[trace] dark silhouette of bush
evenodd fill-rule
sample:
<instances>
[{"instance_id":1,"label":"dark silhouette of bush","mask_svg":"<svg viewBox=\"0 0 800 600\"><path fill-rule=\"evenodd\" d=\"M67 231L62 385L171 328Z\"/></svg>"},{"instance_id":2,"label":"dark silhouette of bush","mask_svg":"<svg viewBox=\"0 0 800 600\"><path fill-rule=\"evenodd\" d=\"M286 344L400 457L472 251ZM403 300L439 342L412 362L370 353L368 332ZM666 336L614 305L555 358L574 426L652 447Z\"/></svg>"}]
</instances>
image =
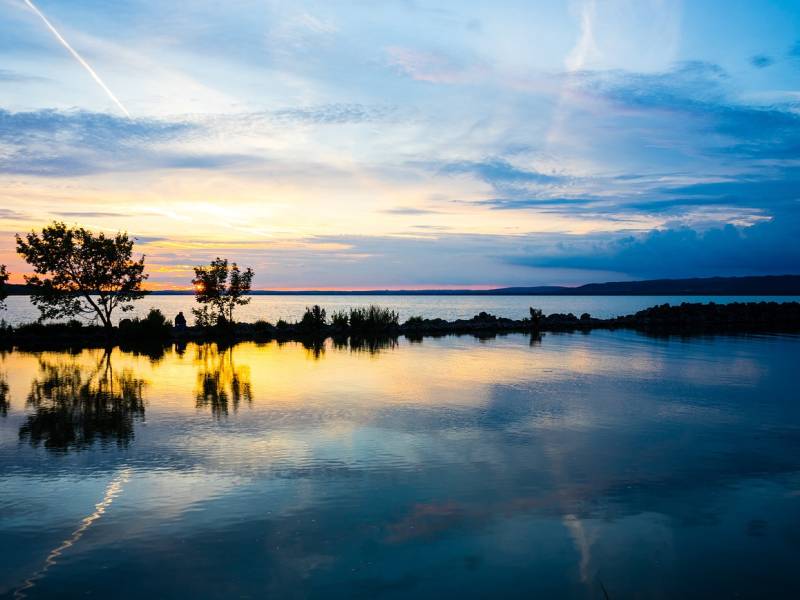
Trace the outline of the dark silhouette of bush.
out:
<instances>
[{"instance_id":1,"label":"dark silhouette of bush","mask_svg":"<svg viewBox=\"0 0 800 600\"><path fill-rule=\"evenodd\" d=\"M591 315L588 313L585 312L581 314L580 319L582 321L587 321L591 320Z\"/></svg>"},{"instance_id":2,"label":"dark silhouette of bush","mask_svg":"<svg viewBox=\"0 0 800 600\"><path fill-rule=\"evenodd\" d=\"M261 333L265 333L270 331L273 326L267 321L263 319L259 319L253 323L253 328L257 331Z\"/></svg>"},{"instance_id":3,"label":"dark silhouette of bush","mask_svg":"<svg viewBox=\"0 0 800 600\"><path fill-rule=\"evenodd\" d=\"M310 334L315 333L320 333L326 325L327 319L325 310L318 305L315 305L310 308L306 307L305 312L299 324L301 329L306 333Z\"/></svg>"},{"instance_id":4,"label":"dark silhouette of bush","mask_svg":"<svg viewBox=\"0 0 800 600\"><path fill-rule=\"evenodd\" d=\"M286 321L283 319L279 319L276 323L276 328L279 330L285 330L289 328L290 328L290 324Z\"/></svg>"},{"instance_id":5,"label":"dark silhouette of bush","mask_svg":"<svg viewBox=\"0 0 800 600\"><path fill-rule=\"evenodd\" d=\"M487 322L494 322L498 320L498 317L495 316L484 311L482 311L471 319L474 321L486 323Z\"/></svg>"},{"instance_id":6,"label":"dark silhouette of bush","mask_svg":"<svg viewBox=\"0 0 800 600\"><path fill-rule=\"evenodd\" d=\"M119 324L119 330L121 337L129 339L151 342L156 342L171 338L172 332L172 324L158 308L151 308L146 317L142 319L137 317L132 319L123 319Z\"/></svg>"},{"instance_id":7,"label":"dark silhouette of bush","mask_svg":"<svg viewBox=\"0 0 800 600\"><path fill-rule=\"evenodd\" d=\"M538 308L530 307L529 306L530 318L531 323L534 327L538 327L540 325L544 315L542 310Z\"/></svg>"},{"instance_id":8,"label":"dark silhouette of bush","mask_svg":"<svg viewBox=\"0 0 800 600\"><path fill-rule=\"evenodd\" d=\"M403 325L407 326L416 327L424 324L424 320L422 316L410 316Z\"/></svg>"},{"instance_id":9,"label":"dark silhouette of bush","mask_svg":"<svg viewBox=\"0 0 800 600\"><path fill-rule=\"evenodd\" d=\"M349 324L349 316L347 312L343 310L339 311L334 311L331 315L331 323L334 328L339 329L346 329Z\"/></svg>"}]
</instances>

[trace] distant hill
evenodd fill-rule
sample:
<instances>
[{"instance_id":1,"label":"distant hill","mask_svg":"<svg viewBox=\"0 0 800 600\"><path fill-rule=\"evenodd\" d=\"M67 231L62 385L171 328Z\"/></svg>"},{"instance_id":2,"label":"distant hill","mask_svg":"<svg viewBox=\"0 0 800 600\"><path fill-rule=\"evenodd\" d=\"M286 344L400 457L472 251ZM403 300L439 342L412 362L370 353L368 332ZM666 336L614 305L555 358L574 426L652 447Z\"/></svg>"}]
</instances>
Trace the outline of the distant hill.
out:
<instances>
[{"instance_id":1,"label":"distant hill","mask_svg":"<svg viewBox=\"0 0 800 600\"><path fill-rule=\"evenodd\" d=\"M289 291L254 290L251 295L370 295L374 296L397 295L418 295L431 296L450 295L454 296L465 295L580 295L584 296L601 295L667 295L684 296L749 295L756 296L771 295L800 296L800 275L781 275L777 276L720 277L681 279L665 279L587 284L577 287L553 286L511 287L486 290L409 290L327 291L323 290ZM9 295L25 295L30 293L26 285L10 284L8 288ZM190 290L183 291L154 291L152 295L190 295L194 293Z\"/></svg>"},{"instance_id":2,"label":"distant hill","mask_svg":"<svg viewBox=\"0 0 800 600\"><path fill-rule=\"evenodd\" d=\"M562 287L519 287L491 290L490 293L516 295L692 295L800 295L800 275L783 275L779 276L721 277L682 279L666 279L588 284L574 288Z\"/></svg>"}]
</instances>

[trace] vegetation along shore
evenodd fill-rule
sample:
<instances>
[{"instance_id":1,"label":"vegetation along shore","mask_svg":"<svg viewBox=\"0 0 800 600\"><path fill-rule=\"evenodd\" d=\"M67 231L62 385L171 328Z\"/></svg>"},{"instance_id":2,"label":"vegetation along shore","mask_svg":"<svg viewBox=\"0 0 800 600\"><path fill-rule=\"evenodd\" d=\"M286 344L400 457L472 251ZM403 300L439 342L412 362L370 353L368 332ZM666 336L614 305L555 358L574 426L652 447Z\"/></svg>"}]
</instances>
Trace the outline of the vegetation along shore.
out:
<instances>
[{"instance_id":1,"label":"vegetation along shore","mask_svg":"<svg viewBox=\"0 0 800 600\"><path fill-rule=\"evenodd\" d=\"M194 267L192 288L198 307L193 309L194 324L190 326L182 312L172 320L154 308L145 318L119 318L147 293L141 286L146 279L145 257L133 257L134 242L125 232L109 236L56 222L39 231L16 237L17 251L32 268L33 274L23 276L33 304L40 310L40 320L16 327L0 324L0 346L5 348L38 349L91 346L163 347L175 342L296 340L316 342L329 338L351 341L397 338L402 335L415 340L427 335L470 334L482 336L516 332L578 331L624 328L660 334L687 334L721 332L800 332L800 303L746 302L727 304L684 303L679 306L659 305L632 314L606 319L593 318L590 314L545 314L531 306L529 314L519 319L501 318L482 311L472 318L451 321L414 316L400 324L397 312L377 305L329 314L319 304L308 308L300 321L239 323L235 319L236 308L249 303L253 271L218 257L209 264ZM6 283L11 274L0 264L0 309L8 292Z\"/></svg>"}]
</instances>

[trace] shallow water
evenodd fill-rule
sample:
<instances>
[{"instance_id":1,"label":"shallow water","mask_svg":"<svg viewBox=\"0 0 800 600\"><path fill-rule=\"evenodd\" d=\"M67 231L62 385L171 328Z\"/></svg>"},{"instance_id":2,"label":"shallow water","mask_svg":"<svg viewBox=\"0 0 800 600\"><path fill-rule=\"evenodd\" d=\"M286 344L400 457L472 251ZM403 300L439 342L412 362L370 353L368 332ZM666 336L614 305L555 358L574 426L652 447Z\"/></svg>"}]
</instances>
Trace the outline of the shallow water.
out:
<instances>
[{"instance_id":1,"label":"shallow water","mask_svg":"<svg viewBox=\"0 0 800 600\"><path fill-rule=\"evenodd\" d=\"M262 319L275 323L279 318L293 323L301 318L306 307L319 304L329 312L377 304L398 311L401 321L417 315L428 318L469 319L483 310L501 317L517 319L527 317L531 306L541 308L546 314L571 312L576 315L586 312L597 318L608 318L629 314L655 305L667 303L678 305L683 302L715 302L720 303L762 301L788 302L800 301L800 297L774 296L353 296L331 295L293 296L252 296L249 304L237 309L236 317L238 321L251 322ZM192 295L170 296L157 295L146 297L136 302L132 313L117 313L117 320L123 316L145 316L150 308L159 308L170 320L181 310L192 322L191 309L197 306ZM13 325L35 321L39 316L39 312L26 295L7 298L7 310L0 313L0 317Z\"/></svg>"},{"instance_id":2,"label":"shallow water","mask_svg":"<svg viewBox=\"0 0 800 600\"><path fill-rule=\"evenodd\" d=\"M653 338L629 332L594 332L588 334L548 334L538 341L519 334L480 341L472 337L448 337L368 349L306 348L297 343L242 344L229 348L190 345L156 357L99 351L4 354L0 363L0 516L0 595L34 598L73 597L157 598L448 597L550 597L603 598L654 597L800 597L800 413L795 382L800 355L800 336Z\"/></svg>"}]
</instances>

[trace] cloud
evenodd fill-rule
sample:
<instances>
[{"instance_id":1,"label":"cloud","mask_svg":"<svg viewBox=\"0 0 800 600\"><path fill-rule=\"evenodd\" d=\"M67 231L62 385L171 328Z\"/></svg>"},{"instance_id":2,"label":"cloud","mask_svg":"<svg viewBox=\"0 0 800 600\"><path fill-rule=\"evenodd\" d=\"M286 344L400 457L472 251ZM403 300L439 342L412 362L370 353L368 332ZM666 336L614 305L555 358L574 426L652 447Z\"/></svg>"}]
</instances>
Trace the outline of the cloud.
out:
<instances>
[{"instance_id":1,"label":"cloud","mask_svg":"<svg viewBox=\"0 0 800 600\"><path fill-rule=\"evenodd\" d=\"M800 221L796 218L781 218L747 227L738 227L731 225L700 231L686 227L659 229L637 236L629 236L603 241L561 243L556 246L556 253L546 256L511 256L506 259L513 264L544 268L563 268L614 271L641 278L728 275L800 273L800 247L796 242L800 233Z\"/></svg>"},{"instance_id":2,"label":"cloud","mask_svg":"<svg viewBox=\"0 0 800 600\"><path fill-rule=\"evenodd\" d=\"M437 214L440 212L435 210L412 207L393 207L382 211L383 213L397 215L416 215Z\"/></svg>"},{"instance_id":3,"label":"cloud","mask_svg":"<svg viewBox=\"0 0 800 600\"><path fill-rule=\"evenodd\" d=\"M354 103L343 103L339 104L328 104L275 110L261 115L276 123L340 124L364 123L381 121L391 116L397 111L396 107L388 106L371 106Z\"/></svg>"},{"instance_id":4,"label":"cloud","mask_svg":"<svg viewBox=\"0 0 800 600\"><path fill-rule=\"evenodd\" d=\"M766 68L773 65L775 61L772 57L762 54L758 54L751 57L750 61L751 65L757 68L761 69Z\"/></svg>"},{"instance_id":5,"label":"cloud","mask_svg":"<svg viewBox=\"0 0 800 600\"><path fill-rule=\"evenodd\" d=\"M417 81L439 84L465 84L479 82L484 72L483 68L475 66L467 66L440 52L424 51L409 48L393 46L386 49L389 65L396 68L405 75Z\"/></svg>"},{"instance_id":6,"label":"cloud","mask_svg":"<svg viewBox=\"0 0 800 600\"><path fill-rule=\"evenodd\" d=\"M544 187L562 184L568 179L564 176L552 173L544 173L533 168L529 169L518 167L502 158L491 158L483 161L457 161L436 165L436 169L439 174L450 175L470 175L490 185L498 195L514 197L530 196L533 191L539 191Z\"/></svg>"},{"instance_id":7,"label":"cloud","mask_svg":"<svg viewBox=\"0 0 800 600\"><path fill-rule=\"evenodd\" d=\"M173 122L151 119L128 119L107 114L82 111L60 111L49 109L25 112L13 112L0 108L0 142L7 143L32 145L36 142L44 142L52 140L60 140L68 143L99 146L103 148L115 147L122 143L138 143L164 141L189 132L194 126L187 122Z\"/></svg>"},{"instance_id":8,"label":"cloud","mask_svg":"<svg viewBox=\"0 0 800 600\"><path fill-rule=\"evenodd\" d=\"M0 220L26 220L30 219L30 215L12 209L0 208Z\"/></svg>"},{"instance_id":9,"label":"cloud","mask_svg":"<svg viewBox=\"0 0 800 600\"><path fill-rule=\"evenodd\" d=\"M49 81L47 78L25 74L17 71L4 69L0 69L0 82L10 82L17 83L21 82L44 81Z\"/></svg>"},{"instance_id":10,"label":"cloud","mask_svg":"<svg viewBox=\"0 0 800 600\"><path fill-rule=\"evenodd\" d=\"M105 218L128 217L134 216L132 213L113 212L93 211L61 211L59 212L54 212L53 214L60 217L74 218Z\"/></svg>"}]
</instances>

